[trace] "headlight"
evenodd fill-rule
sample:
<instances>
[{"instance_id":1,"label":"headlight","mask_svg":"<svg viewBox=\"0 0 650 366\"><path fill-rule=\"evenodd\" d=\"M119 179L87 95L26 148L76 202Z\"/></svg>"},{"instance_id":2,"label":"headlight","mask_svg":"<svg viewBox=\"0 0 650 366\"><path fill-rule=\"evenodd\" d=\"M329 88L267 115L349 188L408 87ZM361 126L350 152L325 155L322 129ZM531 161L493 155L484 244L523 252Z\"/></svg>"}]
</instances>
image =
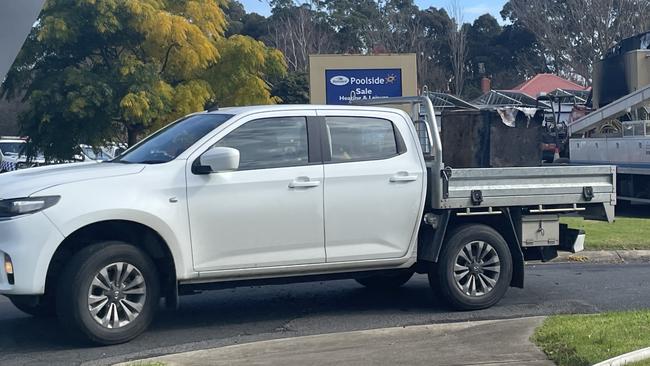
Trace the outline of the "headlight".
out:
<instances>
[{"instance_id":1,"label":"headlight","mask_svg":"<svg viewBox=\"0 0 650 366\"><path fill-rule=\"evenodd\" d=\"M34 197L4 200L0 200L0 218L5 218L34 213L50 207L58 203L60 196L47 196L45 197Z\"/></svg>"}]
</instances>

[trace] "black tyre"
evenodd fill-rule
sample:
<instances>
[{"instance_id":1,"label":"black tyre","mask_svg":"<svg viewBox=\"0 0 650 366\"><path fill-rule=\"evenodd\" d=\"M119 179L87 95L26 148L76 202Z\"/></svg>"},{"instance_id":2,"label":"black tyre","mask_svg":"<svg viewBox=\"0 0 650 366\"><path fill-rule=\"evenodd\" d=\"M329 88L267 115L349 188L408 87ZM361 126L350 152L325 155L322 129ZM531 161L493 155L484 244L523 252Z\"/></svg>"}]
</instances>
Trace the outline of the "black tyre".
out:
<instances>
[{"instance_id":1,"label":"black tyre","mask_svg":"<svg viewBox=\"0 0 650 366\"><path fill-rule=\"evenodd\" d=\"M44 295L36 298L23 296L10 296L9 298L13 305L21 311L34 317L39 318L45 318L54 317L56 314L56 307L53 297Z\"/></svg>"},{"instance_id":2,"label":"black tyre","mask_svg":"<svg viewBox=\"0 0 650 366\"><path fill-rule=\"evenodd\" d=\"M368 288L373 289L394 289L398 288L402 286L410 280L414 273L414 272L410 270L404 271L397 271L393 273L377 275L367 277L363 277L355 279L358 283Z\"/></svg>"},{"instance_id":3,"label":"black tyre","mask_svg":"<svg viewBox=\"0 0 650 366\"><path fill-rule=\"evenodd\" d=\"M458 310L475 310L487 308L497 303L505 294L510 284L512 277L512 257L507 243L497 231L485 225L474 224L460 227L452 232L444 244L438 263L429 271L429 280L432 288L436 290L449 305Z\"/></svg>"},{"instance_id":4,"label":"black tyre","mask_svg":"<svg viewBox=\"0 0 650 366\"><path fill-rule=\"evenodd\" d=\"M73 257L66 267L60 278L57 294L57 312L62 324L67 327L75 334L96 344L109 345L127 342L144 332L151 323L159 304L160 290L159 279L156 268L149 256L134 246L121 242L104 242L85 248Z\"/></svg>"}]
</instances>

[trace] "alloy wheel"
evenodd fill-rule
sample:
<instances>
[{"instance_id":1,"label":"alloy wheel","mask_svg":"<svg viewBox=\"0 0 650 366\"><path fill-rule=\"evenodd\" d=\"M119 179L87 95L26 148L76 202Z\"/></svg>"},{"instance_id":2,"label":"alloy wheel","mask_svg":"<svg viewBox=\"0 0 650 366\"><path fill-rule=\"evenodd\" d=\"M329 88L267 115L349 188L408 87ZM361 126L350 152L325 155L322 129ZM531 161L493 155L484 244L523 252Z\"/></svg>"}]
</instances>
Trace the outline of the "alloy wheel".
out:
<instances>
[{"instance_id":1,"label":"alloy wheel","mask_svg":"<svg viewBox=\"0 0 650 366\"><path fill-rule=\"evenodd\" d=\"M123 262L118 262L107 265L96 274L91 283L88 293L88 310L95 321L105 328L114 329L126 326L133 322L143 311L146 299L146 284L145 279L139 269L131 264Z\"/></svg>"},{"instance_id":2,"label":"alloy wheel","mask_svg":"<svg viewBox=\"0 0 650 366\"><path fill-rule=\"evenodd\" d=\"M492 245L483 241L472 241L461 248L455 259L453 272L456 284L464 294L473 297L479 297L487 294L494 289L500 276L501 266L499 255Z\"/></svg>"}]
</instances>

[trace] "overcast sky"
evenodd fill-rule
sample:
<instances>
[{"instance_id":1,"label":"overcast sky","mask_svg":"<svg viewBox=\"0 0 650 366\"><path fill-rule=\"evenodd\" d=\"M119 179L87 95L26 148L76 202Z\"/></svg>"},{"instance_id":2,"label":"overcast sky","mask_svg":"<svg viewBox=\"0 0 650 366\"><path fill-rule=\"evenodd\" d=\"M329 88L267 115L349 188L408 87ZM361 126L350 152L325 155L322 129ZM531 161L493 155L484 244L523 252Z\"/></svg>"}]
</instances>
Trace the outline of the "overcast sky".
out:
<instances>
[{"instance_id":1,"label":"overcast sky","mask_svg":"<svg viewBox=\"0 0 650 366\"><path fill-rule=\"evenodd\" d=\"M499 13L507 0L460 0L461 5L464 9L464 22L470 22L479 16L486 13L490 13L501 22L501 19ZM270 8L267 0L240 0L243 4L248 12L256 12L265 15L270 15ZM426 8L433 6L438 8L443 7L448 7L450 0L416 0L416 2L420 8Z\"/></svg>"}]
</instances>

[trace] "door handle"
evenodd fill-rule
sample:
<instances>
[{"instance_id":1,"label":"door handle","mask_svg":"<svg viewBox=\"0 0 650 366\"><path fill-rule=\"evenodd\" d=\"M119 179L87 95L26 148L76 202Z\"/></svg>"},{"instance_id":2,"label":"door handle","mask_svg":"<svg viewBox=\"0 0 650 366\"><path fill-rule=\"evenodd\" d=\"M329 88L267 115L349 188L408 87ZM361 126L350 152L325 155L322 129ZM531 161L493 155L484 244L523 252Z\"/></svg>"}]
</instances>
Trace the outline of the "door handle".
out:
<instances>
[{"instance_id":1,"label":"door handle","mask_svg":"<svg viewBox=\"0 0 650 366\"><path fill-rule=\"evenodd\" d=\"M409 175L408 172L399 172L390 178L390 182L396 183L403 182L412 182L417 180L419 176L415 175Z\"/></svg>"},{"instance_id":2,"label":"door handle","mask_svg":"<svg viewBox=\"0 0 650 366\"><path fill-rule=\"evenodd\" d=\"M315 187L319 186L321 182L316 180L312 180L308 177L299 177L294 179L290 184L289 182L289 188L308 188Z\"/></svg>"}]
</instances>

